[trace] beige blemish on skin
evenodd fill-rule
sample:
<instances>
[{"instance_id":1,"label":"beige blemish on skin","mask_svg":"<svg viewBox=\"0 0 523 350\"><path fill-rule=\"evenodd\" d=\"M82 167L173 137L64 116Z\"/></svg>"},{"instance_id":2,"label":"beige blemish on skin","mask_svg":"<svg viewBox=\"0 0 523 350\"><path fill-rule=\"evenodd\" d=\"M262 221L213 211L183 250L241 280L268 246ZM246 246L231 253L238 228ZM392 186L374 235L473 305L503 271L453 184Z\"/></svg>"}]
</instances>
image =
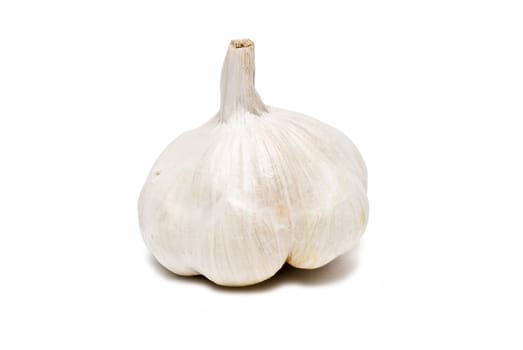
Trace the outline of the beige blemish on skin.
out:
<instances>
[{"instance_id":1,"label":"beige blemish on skin","mask_svg":"<svg viewBox=\"0 0 523 350\"><path fill-rule=\"evenodd\" d=\"M317 265L317 260L318 262L319 256L317 250L310 250L308 253L307 260L310 266L314 266Z\"/></svg>"},{"instance_id":2,"label":"beige blemish on skin","mask_svg":"<svg viewBox=\"0 0 523 350\"><path fill-rule=\"evenodd\" d=\"M290 255L287 261L294 266L299 266L303 268L313 268L317 267L317 263L319 258L318 252L309 247L305 250L296 255Z\"/></svg>"},{"instance_id":3,"label":"beige blemish on skin","mask_svg":"<svg viewBox=\"0 0 523 350\"><path fill-rule=\"evenodd\" d=\"M364 210L362 208L360 215L360 219L362 227L365 227L367 222L367 216Z\"/></svg>"},{"instance_id":4,"label":"beige blemish on skin","mask_svg":"<svg viewBox=\"0 0 523 350\"><path fill-rule=\"evenodd\" d=\"M288 212L287 208L283 205L282 206L281 204L277 206L277 213L280 218L282 218L286 216Z\"/></svg>"}]
</instances>

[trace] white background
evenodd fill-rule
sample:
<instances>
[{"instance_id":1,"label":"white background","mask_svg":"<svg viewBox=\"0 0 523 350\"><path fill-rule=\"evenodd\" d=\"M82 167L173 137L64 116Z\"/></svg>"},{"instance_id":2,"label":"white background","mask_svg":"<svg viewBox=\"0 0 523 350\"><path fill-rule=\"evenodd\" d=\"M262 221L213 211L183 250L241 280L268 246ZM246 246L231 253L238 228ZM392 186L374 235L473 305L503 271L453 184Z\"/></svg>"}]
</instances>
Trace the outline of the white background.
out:
<instances>
[{"instance_id":1,"label":"white background","mask_svg":"<svg viewBox=\"0 0 523 350\"><path fill-rule=\"evenodd\" d=\"M523 6L520 1L356 1L352 2L228 1L1 1L0 13L0 349L162 349L217 348L469 349L474 348L519 349L523 348L523 184ZM164 147L181 132L201 125L218 110L220 68L230 39L246 37L256 42L257 88L265 103L311 115L342 130L357 144L368 164L371 213L367 230L358 249L318 271L287 269L266 283L247 289L217 288L202 278L180 278L166 272L151 259L141 239L137 219L137 197L151 165Z\"/></svg>"}]
</instances>

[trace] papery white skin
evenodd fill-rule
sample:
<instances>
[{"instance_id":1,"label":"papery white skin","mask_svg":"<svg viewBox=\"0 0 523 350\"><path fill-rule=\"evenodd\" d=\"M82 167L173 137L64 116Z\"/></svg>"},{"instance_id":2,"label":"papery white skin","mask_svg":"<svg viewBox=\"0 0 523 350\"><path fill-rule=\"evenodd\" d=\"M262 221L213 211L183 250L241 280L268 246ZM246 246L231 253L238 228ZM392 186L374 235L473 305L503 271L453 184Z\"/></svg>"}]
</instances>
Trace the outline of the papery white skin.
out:
<instances>
[{"instance_id":1,"label":"papery white skin","mask_svg":"<svg viewBox=\"0 0 523 350\"><path fill-rule=\"evenodd\" d=\"M287 262L295 267L311 269L324 265L355 246L366 227L368 212L366 167L359 152L351 141L339 131L308 116L263 105L254 87L254 44L249 40L236 40L231 42L222 70L221 91L222 96L220 112L202 127L184 133L166 148L154 165L140 195L139 212L141 231L146 245L162 266L179 275L203 275L219 285L238 286L254 284L271 277Z\"/></svg>"}]
</instances>

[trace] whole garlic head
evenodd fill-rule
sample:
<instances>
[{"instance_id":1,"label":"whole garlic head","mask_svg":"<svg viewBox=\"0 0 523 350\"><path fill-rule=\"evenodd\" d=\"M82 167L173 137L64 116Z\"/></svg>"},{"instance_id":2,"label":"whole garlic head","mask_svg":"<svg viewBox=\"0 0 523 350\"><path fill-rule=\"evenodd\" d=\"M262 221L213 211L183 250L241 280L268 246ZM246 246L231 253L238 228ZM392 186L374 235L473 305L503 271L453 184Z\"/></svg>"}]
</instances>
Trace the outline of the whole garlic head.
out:
<instances>
[{"instance_id":1,"label":"whole garlic head","mask_svg":"<svg viewBox=\"0 0 523 350\"><path fill-rule=\"evenodd\" d=\"M308 116L264 105L254 87L254 44L249 40L232 40L224 62L221 79L221 108L217 115L201 127L182 134L164 150L154 165L140 195L139 204L140 227L146 245L162 266L179 275L203 275L217 284L229 286L239 286L255 284L271 277L287 262L295 267L310 269L322 266L354 247L365 229L368 217L367 176L365 164L359 152L352 142L341 132Z\"/></svg>"}]
</instances>

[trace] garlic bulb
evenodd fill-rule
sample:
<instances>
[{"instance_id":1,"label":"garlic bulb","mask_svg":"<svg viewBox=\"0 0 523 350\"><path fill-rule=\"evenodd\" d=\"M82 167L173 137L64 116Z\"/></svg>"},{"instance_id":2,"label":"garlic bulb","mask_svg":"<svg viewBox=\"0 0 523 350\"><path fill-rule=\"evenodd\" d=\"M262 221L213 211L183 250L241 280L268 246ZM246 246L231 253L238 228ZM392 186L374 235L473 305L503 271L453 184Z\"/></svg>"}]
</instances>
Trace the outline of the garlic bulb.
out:
<instances>
[{"instance_id":1,"label":"garlic bulb","mask_svg":"<svg viewBox=\"0 0 523 350\"><path fill-rule=\"evenodd\" d=\"M272 277L286 261L294 267L310 269L322 266L355 246L366 227L368 212L366 167L360 154L352 142L341 132L310 117L293 112L267 106L261 100L254 86L254 44L249 40L232 40L224 61L221 79L221 107L216 116L199 128L183 133L166 148L154 165L140 195L139 204L140 227L146 245L162 266L179 275L203 275L219 285L238 286L254 284Z\"/></svg>"}]
</instances>

